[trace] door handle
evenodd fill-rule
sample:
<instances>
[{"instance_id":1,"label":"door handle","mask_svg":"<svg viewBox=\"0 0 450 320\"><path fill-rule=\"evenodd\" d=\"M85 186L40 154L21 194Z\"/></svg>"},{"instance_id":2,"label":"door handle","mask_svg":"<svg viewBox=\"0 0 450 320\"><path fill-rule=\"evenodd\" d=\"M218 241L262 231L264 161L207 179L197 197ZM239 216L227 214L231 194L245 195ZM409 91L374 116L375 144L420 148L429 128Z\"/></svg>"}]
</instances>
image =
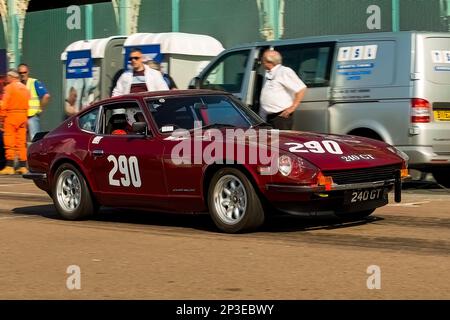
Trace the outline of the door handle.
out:
<instances>
[{"instance_id":1,"label":"door handle","mask_svg":"<svg viewBox=\"0 0 450 320\"><path fill-rule=\"evenodd\" d=\"M104 151L102 150L93 150L93 155L96 157L100 157L104 155Z\"/></svg>"}]
</instances>

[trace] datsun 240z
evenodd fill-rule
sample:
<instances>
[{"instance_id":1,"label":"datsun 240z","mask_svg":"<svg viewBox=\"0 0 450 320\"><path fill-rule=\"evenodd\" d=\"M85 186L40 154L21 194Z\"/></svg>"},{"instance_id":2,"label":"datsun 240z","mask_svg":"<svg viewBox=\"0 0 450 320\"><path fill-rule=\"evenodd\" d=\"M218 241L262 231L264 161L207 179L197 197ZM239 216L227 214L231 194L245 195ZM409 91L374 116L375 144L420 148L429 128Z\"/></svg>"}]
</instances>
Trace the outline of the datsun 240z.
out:
<instances>
[{"instance_id":1,"label":"datsun 240z","mask_svg":"<svg viewBox=\"0 0 450 320\"><path fill-rule=\"evenodd\" d=\"M370 215L375 209L388 204L388 193L394 190L396 202L401 201L401 181L408 175L407 156L395 148L383 142L360 137L324 134L306 132L273 130L255 113L231 95L223 92L203 90L180 90L126 95L97 102L64 122L51 132L38 134L28 150L29 173L24 175L52 197L57 211L63 218L71 220L86 218L95 213L100 206L142 208L160 212L209 212L216 226L224 232L233 233L254 230L262 225L268 213L284 213L309 216L326 215L361 218Z\"/></svg>"}]
</instances>

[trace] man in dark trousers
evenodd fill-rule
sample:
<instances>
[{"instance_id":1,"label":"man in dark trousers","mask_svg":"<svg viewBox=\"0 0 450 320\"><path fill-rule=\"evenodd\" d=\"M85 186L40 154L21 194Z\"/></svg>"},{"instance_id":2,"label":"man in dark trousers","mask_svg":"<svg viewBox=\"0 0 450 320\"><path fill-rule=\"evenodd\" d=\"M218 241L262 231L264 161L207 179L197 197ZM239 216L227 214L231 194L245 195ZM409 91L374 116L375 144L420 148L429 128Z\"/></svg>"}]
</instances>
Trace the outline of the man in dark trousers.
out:
<instances>
[{"instance_id":1,"label":"man in dark trousers","mask_svg":"<svg viewBox=\"0 0 450 320\"><path fill-rule=\"evenodd\" d=\"M307 87L303 82L291 68L282 65L282 58L280 53L274 50L266 50L263 55L262 62L266 70L266 73L260 99L260 116L276 129L285 130L291 130L293 125L293 114L300 104L305 94Z\"/></svg>"}]
</instances>

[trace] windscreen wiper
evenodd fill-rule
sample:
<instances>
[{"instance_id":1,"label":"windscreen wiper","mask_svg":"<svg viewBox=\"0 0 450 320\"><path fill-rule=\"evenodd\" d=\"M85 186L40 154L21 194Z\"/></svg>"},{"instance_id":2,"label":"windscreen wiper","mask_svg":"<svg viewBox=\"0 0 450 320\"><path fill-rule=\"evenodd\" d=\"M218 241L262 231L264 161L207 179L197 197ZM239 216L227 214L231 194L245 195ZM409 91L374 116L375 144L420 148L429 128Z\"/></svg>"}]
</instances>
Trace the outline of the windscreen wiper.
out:
<instances>
[{"instance_id":1,"label":"windscreen wiper","mask_svg":"<svg viewBox=\"0 0 450 320\"><path fill-rule=\"evenodd\" d=\"M264 127L273 128L273 126L268 123L263 121L264 122L261 122L255 125L251 126L251 128L259 128Z\"/></svg>"}]
</instances>

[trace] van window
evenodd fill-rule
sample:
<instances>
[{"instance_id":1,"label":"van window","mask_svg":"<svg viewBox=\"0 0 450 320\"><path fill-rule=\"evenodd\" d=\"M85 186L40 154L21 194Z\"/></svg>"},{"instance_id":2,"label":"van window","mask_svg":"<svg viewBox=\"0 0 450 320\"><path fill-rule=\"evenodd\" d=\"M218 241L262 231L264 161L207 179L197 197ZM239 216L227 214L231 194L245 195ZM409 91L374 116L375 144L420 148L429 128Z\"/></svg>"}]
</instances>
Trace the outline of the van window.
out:
<instances>
[{"instance_id":1,"label":"van window","mask_svg":"<svg viewBox=\"0 0 450 320\"><path fill-rule=\"evenodd\" d=\"M274 48L280 52L283 58L283 65L290 67L294 70L308 87L320 87L329 86L331 58L333 50L333 44L327 43L312 46L298 45L287 45Z\"/></svg>"},{"instance_id":2,"label":"van window","mask_svg":"<svg viewBox=\"0 0 450 320\"><path fill-rule=\"evenodd\" d=\"M243 50L241 51L235 51L227 54L220 58L213 66L209 72L205 74L199 87L206 89L221 90L233 93L237 93L241 92L244 77L248 59L251 50Z\"/></svg>"}]
</instances>

